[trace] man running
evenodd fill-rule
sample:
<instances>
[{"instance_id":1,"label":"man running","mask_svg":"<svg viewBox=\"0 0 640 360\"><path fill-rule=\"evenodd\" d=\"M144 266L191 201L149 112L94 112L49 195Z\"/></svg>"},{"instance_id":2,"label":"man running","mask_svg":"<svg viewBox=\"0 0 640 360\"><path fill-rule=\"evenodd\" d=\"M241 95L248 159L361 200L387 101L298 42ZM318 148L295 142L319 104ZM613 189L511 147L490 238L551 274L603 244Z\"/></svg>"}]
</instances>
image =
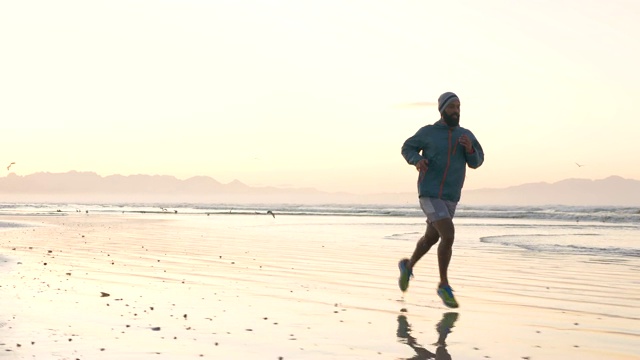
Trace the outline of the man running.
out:
<instances>
[{"instance_id":1,"label":"man running","mask_svg":"<svg viewBox=\"0 0 640 360\"><path fill-rule=\"evenodd\" d=\"M452 247L454 240L454 225L452 221L465 179L466 167L477 168L484 162L484 155L481 145L470 131L459 126L460 112L460 101L456 94L447 91L438 98L438 107L441 117L436 123L422 127L416 134L406 140L402 147L401 153L408 163L415 166L419 172L418 183L419 203L428 220L425 234L420 238L410 259L406 258L399 261L400 272L399 285L403 292L407 290L414 266L429 250L434 245L440 240L438 248L438 261L440 280L437 293L445 305L452 308L457 308L458 304L449 283L447 273L452 254Z\"/></svg>"}]
</instances>

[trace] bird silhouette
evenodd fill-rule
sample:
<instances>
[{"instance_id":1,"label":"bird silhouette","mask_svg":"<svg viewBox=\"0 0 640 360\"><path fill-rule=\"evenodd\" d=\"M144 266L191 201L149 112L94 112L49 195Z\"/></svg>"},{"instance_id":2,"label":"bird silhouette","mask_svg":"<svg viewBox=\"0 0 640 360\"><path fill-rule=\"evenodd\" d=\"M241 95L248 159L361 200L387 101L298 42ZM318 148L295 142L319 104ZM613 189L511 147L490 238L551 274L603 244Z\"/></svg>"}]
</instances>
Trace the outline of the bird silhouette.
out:
<instances>
[{"instance_id":1,"label":"bird silhouette","mask_svg":"<svg viewBox=\"0 0 640 360\"><path fill-rule=\"evenodd\" d=\"M273 218L275 218L275 214L270 210L269 211L268 209L267 214L269 214L273 216Z\"/></svg>"},{"instance_id":2,"label":"bird silhouette","mask_svg":"<svg viewBox=\"0 0 640 360\"><path fill-rule=\"evenodd\" d=\"M575 164L579 167L582 167L586 165L580 164L576 162Z\"/></svg>"},{"instance_id":3,"label":"bird silhouette","mask_svg":"<svg viewBox=\"0 0 640 360\"><path fill-rule=\"evenodd\" d=\"M10 170L10 167L15 164L15 162L11 162L7 167L7 170Z\"/></svg>"}]
</instances>

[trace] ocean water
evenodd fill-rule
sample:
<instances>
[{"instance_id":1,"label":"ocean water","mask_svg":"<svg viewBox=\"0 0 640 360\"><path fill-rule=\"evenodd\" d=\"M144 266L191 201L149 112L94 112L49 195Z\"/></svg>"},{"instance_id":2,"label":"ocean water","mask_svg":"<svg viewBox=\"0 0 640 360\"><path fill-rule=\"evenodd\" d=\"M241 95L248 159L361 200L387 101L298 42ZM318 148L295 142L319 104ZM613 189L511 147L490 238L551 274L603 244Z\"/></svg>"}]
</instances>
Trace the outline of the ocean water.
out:
<instances>
[{"instance_id":1,"label":"ocean water","mask_svg":"<svg viewBox=\"0 0 640 360\"><path fill-rule=\"evenodd\" d=\"M281 215L347 216L424 217L418 205L331 205L263 204L250 205L242 204L159 204L124 203L116 204L76 204L0 203L0 215L60 215L78 212L117 213L162 213L199 214L245 214L250 215L264 213L270 210ZM558 220L580 222L623 223L640 226L640 207L626 207L552 206L471 206L459 205L456 212L456 218L505 219L525 219Z\"/></svg>"},{"instance_id":2,"label":"ocean water","mask_svg":"<svg viewBox=\"0 0 640 360\"><path fill-rule=\"evenodd\" d=\"M613 257L624 259L640 259L640 207L595 207L561 206L510 207L504 206L461 206L457 209L455 223L460 236L469 238L470 246L481 246L487 244L511 247L532 252ZM319 218L344 220L355 217L371 225L388 240L415 242L421 235L424 216L417 205L306 205L286 204L258 205L216 204L144 204L132 203L110 204L37 204L0 203L0 228L22 226L19 222L11 222L11 216L66 216L82 214L114 214L172 216L187 217L231 215L261 216L272 217L268 210L278 217Z\"/></svg>"}]
</instances>

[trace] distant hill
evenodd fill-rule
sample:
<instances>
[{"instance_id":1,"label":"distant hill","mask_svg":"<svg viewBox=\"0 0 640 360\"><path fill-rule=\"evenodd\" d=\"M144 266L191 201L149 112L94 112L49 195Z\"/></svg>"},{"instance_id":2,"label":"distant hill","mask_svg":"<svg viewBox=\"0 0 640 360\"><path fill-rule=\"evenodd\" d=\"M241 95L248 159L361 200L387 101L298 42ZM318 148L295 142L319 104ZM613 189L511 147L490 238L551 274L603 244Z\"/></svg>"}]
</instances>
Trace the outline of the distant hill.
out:
<instances>
[{"instance_id":1,"label":"distant hill","mask_svg":"<svg viewBox=\"0 0 640 360\"><path fill-rule=\"evenodd\" d=\"M273 187L251 187L237 180L224 184L210 177L198 176L183 180L168 175L112 175L103 177L93 172L83 172L72 171L64 173L56 173L42 172L21 176L11 173L0 179L0 195L4 201L16 202L167 202L278 202L315 201L331 195L311 188L290 188L284 189Z\"/></svg>"},{"instance_id":2,"label":"distant hill","mask_svg":"<svg viewBox=\"0 0 640 360\"><path fill-rule=\"evenodd\" d=\"M640 206L640 180L627 179L617 176L612 176L601 180L575 179L569 179L551 183L531 183L505 188L470 190L464 192L462 201L466 204L473 205L546 205L550 204L567 205L622 206Z\"/></svg>"},{"instance_id":3,"label":"distant hill","mask_svg":"<svg viewBox=\"0 0 640 360\"><path fill-rule=\"evenodd\" d=\"M210 177L198 176L183 180L164 175L113 175L104 177L92 172L53 173L43 172L22 176L11 173L0 180L0 195L3 202L91 202L200 203L204 202L219 203L365 203L392 204L417 204L416 192L385 193L362 195L323 192L312 188L251 187L237 180L224 184ZM531 183L505 188L464 190L461 203L465 205L585 205L608 206L640 206L640 181L613 176L601 180L569 179L553 183Z\"/></svg>"}]
</instances>

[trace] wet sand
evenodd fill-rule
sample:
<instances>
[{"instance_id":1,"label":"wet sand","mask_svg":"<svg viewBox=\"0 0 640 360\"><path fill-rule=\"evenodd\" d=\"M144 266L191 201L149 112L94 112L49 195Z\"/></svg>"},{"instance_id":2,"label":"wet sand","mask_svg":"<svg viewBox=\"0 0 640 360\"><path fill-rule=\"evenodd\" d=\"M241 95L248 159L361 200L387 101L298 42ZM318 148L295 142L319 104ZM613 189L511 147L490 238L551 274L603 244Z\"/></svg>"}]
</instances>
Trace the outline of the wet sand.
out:
<instances>
[{"instance_id":1,"label":"wet sand","mask_svg":"<svg viewBox=\"0 0 640 360\"><path fill-rule=\"evenodd\" d=\"M520 249L480 243L475 233L466 228L457 237L450 278L462 307L454 310L445 308L434 293L437 280L436 253L428 253L416 269L408 292L403 295L397 288L397 260L413 251L413 242L391 240L393 233L421 231L422 225L414 219L375 219L352 217L277 216L195 216L74 214L66 216L12 216L1 221L21 222L31 226L0 230L0 358L15 359L440 359L637 359L640 352L640 292L638 282L639 260L609 261L577 256L569 258L552 254L532 254Z\"/></svg>"}]
</instances>

